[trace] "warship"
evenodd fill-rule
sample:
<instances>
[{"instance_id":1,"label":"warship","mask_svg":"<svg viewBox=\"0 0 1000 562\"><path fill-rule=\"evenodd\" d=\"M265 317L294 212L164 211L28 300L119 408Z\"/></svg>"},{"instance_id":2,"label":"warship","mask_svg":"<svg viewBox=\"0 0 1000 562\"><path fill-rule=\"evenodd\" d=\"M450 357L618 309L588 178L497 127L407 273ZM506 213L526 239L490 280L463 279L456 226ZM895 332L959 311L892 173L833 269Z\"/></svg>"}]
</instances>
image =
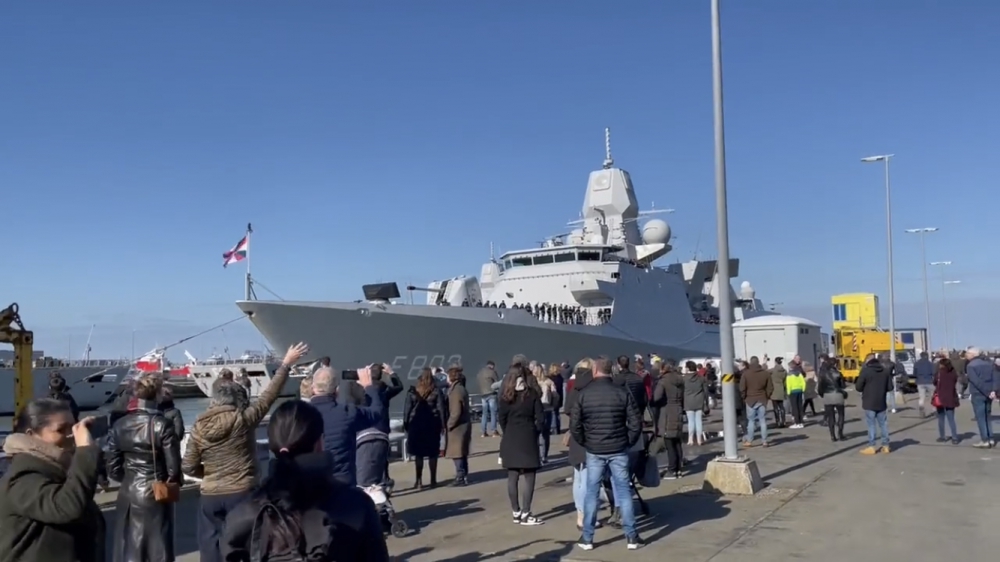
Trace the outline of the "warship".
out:
<instances>
[{"instance_id":1,"label":"warship","mask_svg":"<svg viewBox=\"0 0 1000 562\"><path fill-rule=\"evenodd\" d=\"M363 286L364 300L349 302L305 302L253 300L249 297L236 303L273 348L281 350L299 341L309 343L311 358L329 356L337 369L352 369L375 362L385 362L409 385L423 369L463 364L469 393L479 393L475 373L490 359L502 369L516 353L544 362L574 362L586 356L653 354L665 357L719 356L718 302L721 290L731 291L735 320L768 314L746 280L737 296L728 280L719 279L716 262L695 260L659 267L653 263L671 252L671 230L666 221L649 216L670 210L640 211L629 172L615 166L610 149L610 134L606 129L604 166L589 175L580 220L570 222L571 232L544 240L540 247L506 253L483 264L479 277L465 275L431 283L427 288L410 287L410 304L403 302L395 282ZM427 302L413 305L413 291L423 292ZM739 276L739 260L730 261L731 277Z\"/></svg>"}]
</instances>

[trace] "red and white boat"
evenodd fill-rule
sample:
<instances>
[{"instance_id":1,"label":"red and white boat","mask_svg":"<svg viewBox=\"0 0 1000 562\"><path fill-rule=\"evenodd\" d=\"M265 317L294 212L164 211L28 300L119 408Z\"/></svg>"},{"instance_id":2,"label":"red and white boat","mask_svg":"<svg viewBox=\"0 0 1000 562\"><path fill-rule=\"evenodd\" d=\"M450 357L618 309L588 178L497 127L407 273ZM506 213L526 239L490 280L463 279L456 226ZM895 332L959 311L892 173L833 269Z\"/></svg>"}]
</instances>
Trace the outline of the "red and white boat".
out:
<instances>
[{"instance_id":1,"label":"red and white boat","mask_svg":"<svg viewBox=\"0 0 1000 562\"><path fill-rule=\"evenodd\" d=\"M174 398L200 398L205 396L192 377L190 365L195 363L195 359L185 352L190 362L189 364L179 365L174 364L167 359L162 349L155 349L136 360L126 377L125 382L134 377L152 373L166 375L164 385L172 391Z\"/></svg>"}]
</instances>

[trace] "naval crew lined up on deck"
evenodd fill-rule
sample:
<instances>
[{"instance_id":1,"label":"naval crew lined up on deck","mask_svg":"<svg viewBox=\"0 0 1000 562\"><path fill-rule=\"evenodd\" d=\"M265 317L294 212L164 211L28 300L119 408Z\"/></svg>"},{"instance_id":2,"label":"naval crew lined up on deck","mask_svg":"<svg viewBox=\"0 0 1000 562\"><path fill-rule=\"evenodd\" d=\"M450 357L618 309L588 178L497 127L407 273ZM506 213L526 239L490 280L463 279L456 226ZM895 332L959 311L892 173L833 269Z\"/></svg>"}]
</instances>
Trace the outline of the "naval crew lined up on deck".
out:
<instances>
[{"instance_id":1,"label":"naval crew lined up on deck","mask_svg":"<svg viewBox=\"0 0 1000 562\"><path fill-rule=\"evenodd\" d=\"M602 308L594 310L577 306L557 305L543 303L534 305L525 303L523 304L514 304L509 308L523 310L536 317L540 321L548 323L588 325L600 325L610 322L611 308ZM504 300L499 303L486 301L483 307L503 309L508 308Z\"/></svg>"}]
</instances>

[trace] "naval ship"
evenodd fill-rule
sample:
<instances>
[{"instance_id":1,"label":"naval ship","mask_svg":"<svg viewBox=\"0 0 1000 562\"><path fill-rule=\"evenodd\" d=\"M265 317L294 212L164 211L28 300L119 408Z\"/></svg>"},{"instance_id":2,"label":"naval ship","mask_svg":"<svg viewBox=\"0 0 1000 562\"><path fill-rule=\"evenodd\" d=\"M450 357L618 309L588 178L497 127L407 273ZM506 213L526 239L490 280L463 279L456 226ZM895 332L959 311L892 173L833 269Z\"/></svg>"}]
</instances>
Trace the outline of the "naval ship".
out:
<instances>
[{"instance_id":1,"label":"naval ship","mask_svg":"<svg viewBox=\"0 0 1000 562\"><path fill-rule=\"evenodd\" d=\"M629 173L613 164L607 130L604 166L589 175L580 220L571 222L572 232L548 239L536 248L508 252L483 264L479 277L461 276L431 283L426 289L410 288L411 304L402 303L396 283L363 286L365 299L353 302L309 302L246 300L236 302L274 349L282 350L300 341L310 345L310 360L326 355L337 369L353 369L375 362L386 362L407 383L412 383L423 369L463 364L470 394L479 393L475 373L490 359L503 371L515 353L543 362L579 360L584 357L647 354L678 358L718 356L720 344L718 321L719 290L731 291L735 320L772 313L764 310L747 281L736 296L728 280L719 280L716 261L691 261L659 267L653 263L671 252L671 230L666 221L648 215L670 211L640 211ZM412 305L412 290L424 291L426 303ZM732 278L739 276L739 262L734 258L729 265Z\"/></svg>"}]
</instances>

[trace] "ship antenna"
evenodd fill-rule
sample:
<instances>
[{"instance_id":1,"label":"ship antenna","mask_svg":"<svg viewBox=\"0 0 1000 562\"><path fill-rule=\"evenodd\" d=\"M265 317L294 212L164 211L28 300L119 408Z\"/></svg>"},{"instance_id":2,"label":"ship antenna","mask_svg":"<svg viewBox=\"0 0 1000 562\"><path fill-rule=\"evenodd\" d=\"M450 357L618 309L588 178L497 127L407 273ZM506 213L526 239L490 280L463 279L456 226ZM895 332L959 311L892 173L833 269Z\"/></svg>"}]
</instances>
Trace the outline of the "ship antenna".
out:
<instances>
[{"instance_id":1,"label":"ship antenna","mask_svg":"<svg viewBox=\"0 0 1000 562\"><path fill-rule=\"evenodd\" d=\"M606 157L603 164L603 169L609 169L613 166L614 162L612 157L611 148L611 139L610 128L605 128L605 141Z\"/></svg>"}]
</instances>

